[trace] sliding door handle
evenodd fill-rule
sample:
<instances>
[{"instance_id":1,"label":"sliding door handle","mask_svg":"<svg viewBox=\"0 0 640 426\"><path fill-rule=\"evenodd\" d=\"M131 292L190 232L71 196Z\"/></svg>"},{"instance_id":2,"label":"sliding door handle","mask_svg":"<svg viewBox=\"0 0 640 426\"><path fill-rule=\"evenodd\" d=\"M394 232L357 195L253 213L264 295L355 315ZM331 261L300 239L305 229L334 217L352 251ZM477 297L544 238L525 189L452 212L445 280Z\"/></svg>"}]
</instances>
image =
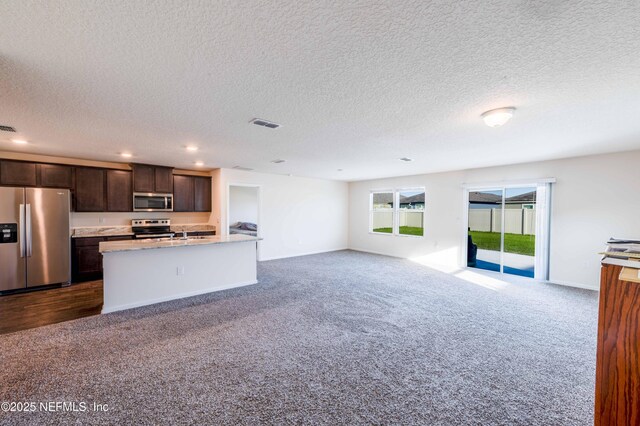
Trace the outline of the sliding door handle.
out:
<instances>
[{"instance_id":1,"label":"sliding door handle","mask_svg":"<svg viewBox=\"0 0 640 426\"><path fill-rule=\"evenodd\" d=\"M26 251L25 245L26 237L25 232L26 234L25 225L25 204L19 204L19 222L18 226L19 244L20 257L25 257Z\"/></svg>"},{"instance_id":2,"label":"sliding door handle","mask_svg":"<svg viewBox=\"0 0 640 426\"><path fill-rule=\"evenodd\" d=\"M26 243L26 256L31 258L32 254L32 236L31 213L31 205L26 203L25 208L25 213Z\"/></svg>"}]
</instances>

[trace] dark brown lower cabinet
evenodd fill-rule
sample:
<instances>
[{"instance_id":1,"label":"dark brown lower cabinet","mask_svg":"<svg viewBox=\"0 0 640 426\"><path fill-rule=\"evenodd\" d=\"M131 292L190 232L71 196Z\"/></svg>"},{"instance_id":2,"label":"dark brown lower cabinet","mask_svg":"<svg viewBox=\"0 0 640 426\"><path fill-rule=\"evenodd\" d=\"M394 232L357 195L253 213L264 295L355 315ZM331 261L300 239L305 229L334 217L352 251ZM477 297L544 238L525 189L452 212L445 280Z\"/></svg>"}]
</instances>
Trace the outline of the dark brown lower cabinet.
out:
<instances>
[{"instance_id":1,"label":"dark brown lower cabinet","mask_svg":"<svg viewBox=\"0 0 640 426\"><path fill-rule=\"evenodd\" d=\"M78 237L72 239L72 282L81 282L102 279L103 274L102 261L102 255L99 251L99 243L103 241L108 241L129 240L133 238L132 236L111 236L107 237Z\"/></svg>"}]
</instances>

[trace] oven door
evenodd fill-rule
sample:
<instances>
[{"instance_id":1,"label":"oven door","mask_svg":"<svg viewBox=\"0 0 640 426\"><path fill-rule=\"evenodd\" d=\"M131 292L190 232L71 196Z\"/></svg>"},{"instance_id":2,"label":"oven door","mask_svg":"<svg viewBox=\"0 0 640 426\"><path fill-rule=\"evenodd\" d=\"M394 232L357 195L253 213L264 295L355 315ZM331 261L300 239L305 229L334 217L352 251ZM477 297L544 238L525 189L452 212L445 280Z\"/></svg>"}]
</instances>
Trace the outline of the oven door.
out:
<instances>
[{"instance_id":1,"label":"oven door","mask_svg":"<svg viewBox=\"0 0 640 426\"><path fill-rule=\"evenodd\" d=\"M173 195L171 194L136 193L133 194L133 211L173 211Z\"/></svg>"}]
</instances>

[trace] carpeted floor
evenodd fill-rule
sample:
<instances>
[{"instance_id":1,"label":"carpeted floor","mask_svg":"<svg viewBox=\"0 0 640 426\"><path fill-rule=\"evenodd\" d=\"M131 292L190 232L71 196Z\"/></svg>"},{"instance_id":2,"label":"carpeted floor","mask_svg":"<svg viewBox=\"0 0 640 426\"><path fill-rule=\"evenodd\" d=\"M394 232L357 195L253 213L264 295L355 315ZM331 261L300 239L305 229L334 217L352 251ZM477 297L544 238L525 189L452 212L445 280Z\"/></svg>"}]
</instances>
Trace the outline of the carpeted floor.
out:
<instances>
[{"instance_id":1,"label":"carpeted floor","mask_svg":"<svg viewBox=\"0 0 640 426\"><path fill-rule=\"evenodd\" d=\"M405 260L347 251L259 263L258 285L0 336L0 401L32 402L59 401L90 403L86 412L0 412L1 424L361 424L585 425L592 423L598 293L553 285L512 284L497 292ZM93 412L91 403L109 404L107 413Z\"/></svg>"}]
</instances>

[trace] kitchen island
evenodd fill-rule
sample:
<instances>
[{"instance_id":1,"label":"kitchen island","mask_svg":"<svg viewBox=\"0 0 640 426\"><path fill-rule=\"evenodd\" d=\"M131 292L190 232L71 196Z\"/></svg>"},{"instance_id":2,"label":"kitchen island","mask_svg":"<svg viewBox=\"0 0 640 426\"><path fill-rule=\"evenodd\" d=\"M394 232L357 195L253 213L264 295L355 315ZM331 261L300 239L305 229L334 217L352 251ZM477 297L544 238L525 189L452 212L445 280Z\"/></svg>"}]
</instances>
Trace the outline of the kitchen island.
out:
<instances>
[{"instance_id":1,"label":"kitchen island","mask_svg":"<svg viewBox=\"0 0 640 426\"><path fill-rule=\"evenodd\" d=\"M257 283L256 244L261 238L243 235L224 235L220 236L198 237L183 239L165 239L110 241L100 243L100 251L103 255L104 287L104 297L102 314L167 301Z\"/></svg>"}]
</instances>

